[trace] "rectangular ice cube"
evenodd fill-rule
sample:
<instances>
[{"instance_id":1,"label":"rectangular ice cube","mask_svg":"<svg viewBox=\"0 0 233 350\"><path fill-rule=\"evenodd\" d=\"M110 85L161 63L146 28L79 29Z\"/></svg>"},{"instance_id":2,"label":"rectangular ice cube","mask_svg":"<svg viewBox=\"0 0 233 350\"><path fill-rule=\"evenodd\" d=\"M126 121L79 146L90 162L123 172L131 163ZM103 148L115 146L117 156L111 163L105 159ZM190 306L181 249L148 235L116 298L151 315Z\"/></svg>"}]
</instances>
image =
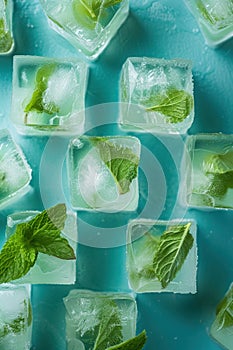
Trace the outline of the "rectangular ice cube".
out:
<instances>
[{"instance_id":1,"label":"rectangular ice cube","mask_svg":"<svg viewBox=\"0 0 233 350\"><path fill-rule=\"evenodd\" d=\"M103 343L101 348L105 349L135 336L136 328L137 309L135 299L131 294L119 293L110 293L96 292L85 290L71 290L67 297L64 298L64 302L66 310L66 328L67 350L82 350L86 349L90 350L94 349L94 346L102 336ZM76 347L72 347L75 343Z\"/></svg>"},{"instance_id":2,"label":"rectangular ice cube","mask_svg":"<svg viewBox=\"0 0 233 350\"><path fill-rule=\"evenodd\" d=\"M15 283L46 284L74 284L76 280L76 260L66 260L60 259L54 256L46 255L48 254L39 253L35 264L29 271L25 276L13 282ZM26 211L24 212L20 212L9 215L7 219L6 238L8 239L15 231L16 227L18 224L30 221L33 218L40 212L36 211ZM77 243L77 221L76 214L69 212L66 220L64 229L61 235L67 239L76 253Z\"/></svg>"},{"instance_id":3,"label":"rectangular ice cube","mask_svg":"<svg viewBox=\"0 0 233 350\"><path fill-rule=\"evenodd\" d=\"M181 196L181 200L185 205L187 204L192 207L213 208L218 208L233 209L233 135L225 135L220 133L218 134L202 134L190 136L187 137L186 146L182 163L182 167L181 174L183 174L183 178L180 186L182 190Z\"/></svg>"},{"instance_id":4,"label":"rectangular ice cube","mask_svg":"<svg viewBox=\"0 0 233 350\"><path fill-rule=\"evenodd\" d=\"M233 350L233 282L222 300L217 307L216 313L216 317L211 327L210 331L210 335L223 347L228 350Z\"/></svg>"},{"instance_id":5,"label":"rectangular ice cube","mask_svg":"<svg viewBox=\"0 0 233 350\"><path fill-rule=\"evenodd\" d=\"M87 64L77 59L65 59L51 58L32 56L14 56L13 67L13 89L12 100L11 119L20 133L31 135L79 135L83 133L85 114L85 96L87 80Z\"/></svg>"},{"instance_id":6,"label":"rectangular ice cube","mask_svg":"<svg viewBox=\"0 0 233 350\"><path fill-rule=\"evenodd\" d=\"M194 221L186 219L180 220L179 219L168 221L156 221L148 219L138 219L130 221L127 231L127 267L129 284L132 289L138 293L153 292L193 293L196 293L197 248L196 243L196 225ZM166 239L161 240L165 232L167 233ZM178 265L180 266L176 274L173 273ZM162 284L166 281L166 285Z\"/></svg>"},{"instance_id":7,"label":"rectangular ice cube","mask_svg":"<svg viewBox=\"0 0 233 350\"><path fill-rule=\"evenodd\" d=\"M233 4L232 0L185 0L188 7L192 13L195 17L199 26L208 45L213 46L217 46L227 40L233 36Z\"/></svg>"},{"instance_id":8,"label":"rectangular ice cube","mask_svg":"<svg viewBox=\"0 0 233 350\"><path fill-rule=\"evenodd\" d=\"M2 55L11 53L14 47L14 41L12 29L13 6L13 4L12 0L0 0L0 55Z\"/></svg>"},{"instance_id":9,"label":"rectangular ice cube","mask_svg":"<svg viewBox=\"0 0 233 350\"><path fill-rule=\"evenodd\" d=\"M31 179L31 170L21 150L18 145L14 142L8 130L3 128L0 132L0 189L1 187L0 196L0 206L2 207L9 204L13 200L17 199L18 197L23 195L26 191L29 183Z\"/></svg>"},{"instance_id":10,"label":"rectangular ice cube","mask_svg":"<svg viewBox=\"0 0 233 350\"><path fill-rule=\"evenodd\" d=\"M138 178L137 174L140 155L140 142L137 138L129 136L112 136L96 137L82 136L84 137L72 139L69 146L67 166L71 201L73 208L80 210L96 210L108 212L121 211L132 211L136 210L138 203Z\"/></svg>"},{"instance_id":11,"label":"rectangular ice cube","mask_svg":"<svg viewBox=\"0 0 233 350\"><path fill-rule=\"evenodd\" d=\"M50 26L66 39L89 59L96 59L105 48L128 16L129 6L129 0L65 0L61 1L53 0L40 0L43 9L48 18Z\"/></svg>"},{"instance_id":12,"label":"rectangular ice cube","mask_svg":"<svg viewBox=\"0 0 233 350\"><path fill-rule=\"evenodd\" d=\"M0 290L0 350L29 350L31 347L32 319L32 309L30 299L30 285L20 285L2 284Z\"/></svg>"},{"instance_id":13,"label":"rectangular ice cube","mask_svg":"<svg viewBox=\"0 0 233 350\"><path fill-rule=\"evenodd\" d=\"M183 134L191 127L194 116L193 87L191 62L183 59L170 60L142 57L131 57L127 59L122 68L120 83L120 123L122 128L140 132L149 132L173 134L179 133Z\"/></svg>"}]
</instances>

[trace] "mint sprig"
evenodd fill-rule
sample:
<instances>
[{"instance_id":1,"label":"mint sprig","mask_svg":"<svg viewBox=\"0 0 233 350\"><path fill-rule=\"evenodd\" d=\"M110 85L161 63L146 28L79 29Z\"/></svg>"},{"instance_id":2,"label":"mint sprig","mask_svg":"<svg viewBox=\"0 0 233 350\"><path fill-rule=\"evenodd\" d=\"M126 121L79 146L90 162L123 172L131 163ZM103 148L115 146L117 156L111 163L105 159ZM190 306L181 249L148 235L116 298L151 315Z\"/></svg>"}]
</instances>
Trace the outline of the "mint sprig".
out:
<instances>
[{"instance_id":1,"label":"mint sprig","mask_svg":"<svg viewBox=\"0 0 233 350\"><path fill-rule=\"evenodd\" d=\"M27 274L27 273L35 263L39 252L42 253L54 256L58 258L66 260L75 259L75 254L72 248L64 237L61 237L61 232L64 228L66 217L66 208L65 204L58 204L56 206L42 212L28 222L24 223L18 224L14 233L5 243L0 253L0 283L6 283L18 279Z\"/></svg>"},{"instance_id":2,"label":"mint sprig","mask_svg":"<svg viewBox=\"0 0 233 350\"><path fill-rule=\"evenodd\" d=\"M105 350L142 350L145 344L147 339L146 332L144 329L141 333L133 338L132 338L121 343L110 347Z\"/></svg>"},{"instance_id":3,"label":"mint sprig","mask_svg":"<svg viewBox=\"0 0 233 350\"><path fill-rule=\"evenodd\" d=\"M149 112L156 112L160 113L166 117L170 123L179 123L183 121L187 117L188 117L192 110L194 105L193 98L189 93L184 90L178 90L174 88L169 88L164 94L152 96L150 99L143 103L144 106L149 106L145 108Z\"/></svg>"}]
</instances>

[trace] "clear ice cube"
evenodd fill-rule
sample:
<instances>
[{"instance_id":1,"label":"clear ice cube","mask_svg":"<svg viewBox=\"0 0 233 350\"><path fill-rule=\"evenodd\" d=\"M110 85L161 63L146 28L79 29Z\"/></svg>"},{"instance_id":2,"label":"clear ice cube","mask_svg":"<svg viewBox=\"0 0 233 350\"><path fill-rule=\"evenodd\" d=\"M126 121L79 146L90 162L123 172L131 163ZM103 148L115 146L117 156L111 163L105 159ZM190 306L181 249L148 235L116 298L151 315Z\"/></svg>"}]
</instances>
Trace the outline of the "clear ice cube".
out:
<instances>
[{"instance_id":1,"label":"clear ice cube","mask_svg":"<svg viewBox=\"0 0 233 350\"><path fill-rule=\"evenodd\" d=\"M208 45L215 47L224 42L233 36L233 4L232 0L223 0L219 1L213 0L185 0L188 7L196 19L206 41Z\"/></svg>"},{"instance_id":2,"label":"clear ice cube","mask_svg":"<svg viewBox=\"0 0 233 350\"><path fill-rule=\"evenodd\" d=\"M11 53L14 47L14 41L12 29L13 6L13 4L12 0L0 0L0 55L2 55Z\"/></svg>"},{"instance_id":3,"label":"clear ice cube","mask_svg":"<svg viewBox=\"0 0 233 350\"><path fill-rule=\"evenodd\" d=\"M67 165L71 203L74 208L80 210L97 210L109 212L120 211L131 211L136 210L138 203L138 178L136 173L140 155L140 142L137 138L128 136L91 137L83 136L84 137L72 139L69 148ZM129 188L122 192L122 187L124 187L124 183L132 174L136 174L129 185ZM122 181L123 186L120 186L118 180ZM116 170L120 178L116 179ZM124 171L128 174L124 176Z\"/></svg>"},{"instance_id":4,"label":"clear ice cube","mask_svg":"<svg viewBox=\"0 0 233 350\"><path fill-rule=\"evenodd\" d=\"M60 59L32 56L14 56L13 67L13 93L12 100L11 119L18 131L24 134L35 135L79 135L83 133L85 114L85 98L87 79L87 64L79 60Z\"/></svg>"},{"instance_id":5,"label":"clear ice cube","mask_svg":"<svg viewBox=\"0 0 233 350\"><path fill-rule=\"evenodd\" d=\"M121 330L122 341L129 339L135 336L136 328L137 309L135 300L131 294L119 293L110 293L96 292L85 290L72 290L64 300L66 311L66 328L67 350L74 350L74 344L77 344L76 350L83 350L84 348L89 350L93 349L98 333L101 332L101 328L106 326L107 328L106 333L114 322L115 322L114 326L119 327ZM111 343L115 337L109 337L107 348L115 343Z\"/></svg>"},{"instance_id":6,"label":"clear ice cube","mask_svg":"<svg viewBox=\"0 0 233 350\"><path fill-rule=\"evenodd\" d=\"M91 59L96 59L105 48L128 16L129 6L129 0L102 0L98 1L90 0L65 0L61 1L49 0L40 0L42 6L46 15L47 15L50 26L66 39L75 47L87 57Z\"/></svg>"},{"instance_id":7,"label":"clear ice cube","mask_svg":"<svg viewBox=\"0 0 233 350\"><path fill-rule=\"evenodd\" d=\"M210 331L210 335L223 347L228 350L233 350L233 282L223 299L219 304L216 311L216 317L211 327Z\"/></svg>"},{"instance_id":8,"label":"clear ice cube","mask_svg":"<svg viewBox=\"0 0 233 350\"><path fill-rule=\"evenodd\" d=\"M66 260L60 259L56 257L47 255L48 254L39 253L35 264L29 271L26 275L17 280L14 281L14 283L18 283L43 284L74 284L76 280L76 260ZM6 238L8 239L15 231L17 225L21 223L30 221L34 217L40 212L36 211L26 211L24 212L20 212L9 215L7 219ZM62 232L62 236L67 239L76 253L77 245L77 221L76 214L69 212L66 219L65 226Z\"/></svg>"},{"instance_id":9,"label":"clear ice cube","mask_svg":"<svg viewBox=\"0 0 233 350\"><path fill-rule=\"evenodd\" d=\"M188 293L196 293L196 280L197 258L196 233L196 225L194 221L186 219L181 220L161 221L156 221L148 219L140 219L136 220L133 220L129 223L127 231L127 266L129 285L136 293L159 292ZM180 270L172 281L163 289L157 277L155 276L153 268L153 262L158 245L158 241L163 232L169 227L186 224L191 222L190 232L192 235L194 240L193 245L188 254Z\"/></svg>"},{"instance_id":10,"label":"clear ice cube","mask_svg":"<svg viewBox=\"0 0 233 350\"><path fill-rule=\"evenodd\" d=\"M140 132L170 133L173 134L179 133L183 134L191 127L194 116L193 89L191 62L184 59L170 60L142 57L131 57L127 59L122 68L120 82L120 123L122 128Z\"/></svg>"},{"instance_id":11,"label":"clear ice cube","mask_svg":"<svg viewBox=\"0 0 233 350\"><path fill-rule=\"evenodd\" d=\"M0 196L0 206L4 206L8 204L13 200L17 199L18 197L23 195L26 191L28 187L29 183L31 179L31 170L21 150L18 145L16 145L7 129L2 129L0 132L0 189L1 187Z\"/></svg>"},{"instance_id":12,"label":"clear ice cube","mask_svg":"<svg viewBox=\"0 0 233 350\"><path fill-rule=\"evenodd\" d=\"M31 347L32 319L32 309L30 299L30 286L22 285L17 286L9 284L2 284L0 290L0 350L29 350Z\"/></svg>"},{"instance_id":13,"label":"clear ice cube","mask_svg":"<svg viewBox=\"0 0 233 350\"><path fill-rule=\"evenodd\" d=\"M218 134L203 134L188 136L186 142L186 146L183 158L181 174L184 174L180 184L181 192L180 198L183 204L193 207L206 208L218 208L233 209L233 135L225 135L220 133Z\"/></svg>"}]
</instances>

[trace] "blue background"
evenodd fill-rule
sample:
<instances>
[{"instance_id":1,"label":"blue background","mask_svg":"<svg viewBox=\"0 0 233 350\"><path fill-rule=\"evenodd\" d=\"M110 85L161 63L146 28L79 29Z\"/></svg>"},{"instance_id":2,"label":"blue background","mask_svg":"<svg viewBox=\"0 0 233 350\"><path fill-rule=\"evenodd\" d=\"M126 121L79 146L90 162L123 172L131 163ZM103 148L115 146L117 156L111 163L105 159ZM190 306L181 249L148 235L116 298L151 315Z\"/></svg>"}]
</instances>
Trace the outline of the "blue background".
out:
<instances>
[{"instance_id":1,"label":"blue background","mask_svg":"<svg viewBox=\"0 0 233 350\"><path fill-rule=\"evenodd\" d=\"M180 176L179 165L183 143L182 139L176 140L147 135L133 134L139 137L142 143L142 155L140 174L140 196L139 207L137 213L115 215L98 213L94 215L86 213L78 213L79 238L80 242L77 253L77 284L73 286L34 286L32 293L34 317L32 348L36 350L65 350L65 328L63 298L73 288L88 288L96 290L128 291L127 277L125 269L125 228L129 219L141 216L166 219L173 217L183 216L196 219L198 226L198 266L197 283L198 291L197 295L153 294L141 294L137 296L138 308L138 332L145 328L149 337L145 350L197 350L216 350L220 347L209 337L208 333L215 314L215 307L233 280L233 266L232 262L233 240L232 228L233 212L224 210L206 211L182 208L177 202L177 193ZM166 0L157 1L147 0L130 0L130 15L108 47L96 62L89 63L90 73L86 96L87 116L87 132L94 134L124 134L117 126L117 110L119 75L123 62L130 56L147 56L171 59L178 57L191 59L193 63L195 105L195 121L188 133L214 132L233 133L232 117L233 113L233 39L215 50L206 45L195 21L182 1ZM4 229L7 215L15 210L34 209L41 210L64 200L68 201L64 160L68 140L56 138L23 137L18 135L9 121L11 98L12 56L0 57L0 126L9 128L17 141L21 146L33 170L32 189L29 194L15 204L1 211L0 221L2 233L1 240L4 241ZM40 55L51 57L80 57L82 56L61 37L49 28L39 2L35 0L15 0L14 31L16 43L14 54ZM92 107L104 103L111 103L103 107ZM150 164L146 159L154 160Z\"/></svg>"}]
</instances>

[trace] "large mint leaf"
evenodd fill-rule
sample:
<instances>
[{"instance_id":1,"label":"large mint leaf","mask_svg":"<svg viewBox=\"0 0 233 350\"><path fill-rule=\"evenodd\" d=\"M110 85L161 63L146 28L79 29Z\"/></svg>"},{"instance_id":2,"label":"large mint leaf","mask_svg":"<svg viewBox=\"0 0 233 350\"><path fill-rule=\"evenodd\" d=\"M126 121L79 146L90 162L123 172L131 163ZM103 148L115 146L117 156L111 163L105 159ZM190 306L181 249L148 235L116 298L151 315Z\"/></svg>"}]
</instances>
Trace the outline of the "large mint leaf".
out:
<instances>
[{"instance_id":1,"label":"large mint leaf","mask_svg":"<svg viewBox=\"0 0 233 350\"><path fill-rule=\"evenodd\" d=\"M207 173L214 174L214 175L218 174L218 175L227 173L228 172L233 172L233 150L228 150L228 151L222 154L214 154L204 160L203 164L203 168L206 174Z\"/></svg>"},{"instance_id":2,"label":"large mint leaf","mask_svg":"<svg viewBox=\"0 0 233 350\"><path fill-rule=\"evenodd\" d=\"M100 156L103 161L111 172L118 186L119 192L121 194L128 193L130 185L134 178L138 177L137 176L139 161L139 157L133 153L131 149L127 147L116 144L108 140L100 138L93 138L92 141L99 151Z\"/></svg>"},{"instance_id":3,"label":"large mint leaf","mask_svg":"<svg viewBox=\"0 0 233 350\"><path fill-rule=\"evenodd\" d=\"M189 93L184 90L178 90L174 88L169 88L164 95L159 95L161 96L156 95L151 97L148 101L144 102L144 105L151 105L145 109L148 111L158 112L167 117L168 121L172 123L178 123L183 121L189 115L193 108L193 97Z\"/></svg>"},{"instance_id":4,"label":"large mint leaf","mask_svg":"<svg viewBox=\"0 0 233 350\"><path fill-rule=\"evenodd\" d=\"M147 338L145 330L138 335L117 345L107 348L107 350L142 350L146 342Z\"/></svg>"},{"instance_id":5,"label":"large mint leaf","mask_svg":"<svg viewBox=\"0 0 233 350\"><path fill-rule=\"evenodd\" d=\"M223 299L218 305L216 310L216 314L218 323L218 330L220 330L223 328L229 327L233 326L233 284L231 287L224 298Z\"/></svg>"},{"instance_id":6,"label":"large mint leaf","mask_svg":"<svg viewBox=\"0 0 233 350\"><path fill-rule=\"evenodd\" d=\"M191 223L184 225L172 226L165 231L161 236L159 244L158 249L155 255L154 262L155 274L164 289L176 276L176 275L181 268L187 256L190 249L192 248L194 239L193 238L189 231Z\"/></svg>"}]
</instances>

